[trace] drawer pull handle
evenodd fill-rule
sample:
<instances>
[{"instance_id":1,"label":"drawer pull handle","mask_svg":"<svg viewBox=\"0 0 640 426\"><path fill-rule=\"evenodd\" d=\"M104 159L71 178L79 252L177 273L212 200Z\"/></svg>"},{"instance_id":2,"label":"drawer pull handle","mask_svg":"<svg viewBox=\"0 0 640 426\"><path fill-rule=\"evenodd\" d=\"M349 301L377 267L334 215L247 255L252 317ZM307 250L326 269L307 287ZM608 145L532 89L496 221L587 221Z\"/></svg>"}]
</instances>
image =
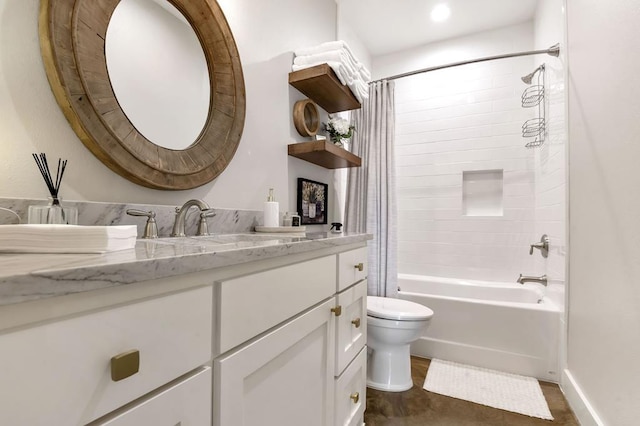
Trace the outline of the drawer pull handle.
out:
<instances>
[{"instance_id":1,"label":"drawer pull handle","mask_svg":"<svg viewBox=\"0 0 640 426\"><path fill-rule=\"evenodd\" d=\"M351 321L351 323L357 328L359 328L361 324L361 319L359 318L357 318Z\"/></svg>"},{"instance_id":2,"label":"drawer pull handle","mask_svg":"<svg viewBox=\"0 0 640 426\"><path fill-rule=\"evenodd\" d=\"M364 265L361 261L361 263L359 263L355 265L355 269L359 269L357 270L361 272L364 270Z\"/></svg>"},{"instance_id":3,"label":"drawer pull handle","mask_svg":"<svg viewBox=\"0 0 640 426\"><path fill-rule=\"evenodd\" d=\"M357 404L359 400L359 394L360 393L356 392L350 395L350 399L352 399L354 404Z\"/></svg>"},{"instance_id":4,"label":"drawer pull handle","mask_svg":"<svg viewBox=\"0 0 640 426\"><path fill-rule=\"evenodd\" d=\"M342 307L343 306L339 305L331 309L331 312L335 314L336 317L340 316L342 312Z\"/></svg>"},{"instance_id":5,"label":"drawer pull handle","mask_svg":"<svg viewBox=\"0 0 640 426\"><path fill-rule=\"evenodd\" d=\"M111 358L111 379L114 381L120 381L135 374L139 371L140 359L140 355L138 350L131 350L117 355Z\"/></svg>"}]
</instances>

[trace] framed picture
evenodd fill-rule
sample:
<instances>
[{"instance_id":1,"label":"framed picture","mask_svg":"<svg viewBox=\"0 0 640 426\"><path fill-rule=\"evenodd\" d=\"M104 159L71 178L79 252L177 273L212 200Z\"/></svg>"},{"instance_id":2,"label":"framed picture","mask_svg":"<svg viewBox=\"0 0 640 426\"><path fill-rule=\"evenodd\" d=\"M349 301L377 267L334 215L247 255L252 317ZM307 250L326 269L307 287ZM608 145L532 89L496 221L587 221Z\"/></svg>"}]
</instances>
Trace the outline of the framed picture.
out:
<instances>
[{"instance_id":1,"label":"framed picture","mask_svg":"<svg viewBox=\"0 0 640 426\"><path fill-rule=\"evenodd\" d=\"M314 181L304 178L298 178L297 195L297 209L301 219L301 225L312 224L327 224L328 206L327 200L328 196L328 185L323 183Z\"/></svg>"}]
</instances>

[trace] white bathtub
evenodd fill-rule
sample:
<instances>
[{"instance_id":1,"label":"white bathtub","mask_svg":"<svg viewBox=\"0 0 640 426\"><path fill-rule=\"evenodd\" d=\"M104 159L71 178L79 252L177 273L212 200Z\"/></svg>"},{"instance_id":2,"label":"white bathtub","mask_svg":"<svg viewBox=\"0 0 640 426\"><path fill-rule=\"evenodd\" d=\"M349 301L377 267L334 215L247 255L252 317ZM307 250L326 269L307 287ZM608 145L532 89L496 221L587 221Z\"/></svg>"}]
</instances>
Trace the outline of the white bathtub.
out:
<instances>
[{"instance_id":1,"label":"white bathtub","mask_svg":"<svg viewBox=\"0 0 640 426\"><path fill-rule=\"evenodd\" d=\"M436 358L535 377L549 381L558 382L558 347L560 327L560 310L544 296L544 286L536 284L503 283L398 274L399 298L423 304L435 312L428 328L420 339L413 344L411 350L414 355L429 358Z\"/></svg>"}]
</instances>

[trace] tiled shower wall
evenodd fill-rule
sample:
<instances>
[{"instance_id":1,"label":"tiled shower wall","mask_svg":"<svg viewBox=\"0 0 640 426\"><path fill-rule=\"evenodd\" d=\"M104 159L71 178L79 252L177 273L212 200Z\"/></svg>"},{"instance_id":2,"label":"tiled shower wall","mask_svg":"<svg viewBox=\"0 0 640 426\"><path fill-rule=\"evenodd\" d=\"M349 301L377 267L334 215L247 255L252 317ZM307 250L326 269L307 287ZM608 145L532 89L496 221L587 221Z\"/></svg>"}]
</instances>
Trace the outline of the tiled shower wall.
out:
<instances>
[{"instance_id":1,"label":"tiled shower wall","mask_svg":"<svg viewBox=\"0 0 640 426\"><path fill-rule=\"evenodd\" d=\"M544 61L546 65L547 99L547 139L542 147L536 151L535 163L536 183L536 235L548 234L550 241L550 251L547 259L537 256L535 268L539 273L548 275L550 284L548 293L561 296L555 299L559 306L563 306L566 260L566 153L567 139L565 75L565 45L564 16L561 2L554 0L541 0L538 4L535 23L535 49L544 49L556 43L561 43L561 54L559 58L543 57L537 58L536 65Z\"/></svg>"},{"instance_id":2,"label":"tiled shower wall","mask_svg":"<svg viewBox=\"0 0 640 426\"><path fill-rule=\"evenodd\" d=\"M536 256L536 270L546 274L553 283L565 283L566 239L565 235L566 189L566 157L565 106L564 77L562 68L547 66L548 132L547 138L543 146L536 150L535 166L536 178L536 234L547 234L550 241L550 251L547 259Z\"/></svg>"},{"instance_id":3,"label":"tiled shower wall","mask_svg":"<svg viewBox=\"0 0 640 426\"><path fill-rule=\"evenodd\" d=\"M398 238L398 270L402 273L485 280L514 282L520 273L535 275L535 256L528 256L529 245L538 238L535 234L535 151L524 147L526 140L521 137L521 125L536 111L521 108L520 96L526 86L519 78L535 69L531 56L464 66L422 74L396 81L396 155L399 211ZM463 171L503 171L502 216L468 216L463 211ZM528 50L532 48L531 27L527 37L519 26L511 39L521 41L521 46L512 46L509 51ZM486 56L479 52L474 57Z\"/></svg>"}]
</instances>

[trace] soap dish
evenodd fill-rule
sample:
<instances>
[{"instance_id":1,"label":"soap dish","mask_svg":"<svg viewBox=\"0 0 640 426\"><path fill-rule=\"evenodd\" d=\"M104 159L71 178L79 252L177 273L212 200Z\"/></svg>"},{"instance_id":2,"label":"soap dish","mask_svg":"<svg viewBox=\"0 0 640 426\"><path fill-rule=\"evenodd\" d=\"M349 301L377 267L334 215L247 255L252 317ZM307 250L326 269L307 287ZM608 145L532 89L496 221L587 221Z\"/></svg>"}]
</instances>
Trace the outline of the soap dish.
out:
<instances>
[{"instance_id":1,"label":"soap dish","mask_svg":"<svg viewBox=\"0 0 640 426\"><path fill-rule=\"evenodd\" d=\"M307 227L303 226L288 226L274 227L256 226L255 229L256 232L267 233L304 233Z\"/></svg>"}]
</instances>

